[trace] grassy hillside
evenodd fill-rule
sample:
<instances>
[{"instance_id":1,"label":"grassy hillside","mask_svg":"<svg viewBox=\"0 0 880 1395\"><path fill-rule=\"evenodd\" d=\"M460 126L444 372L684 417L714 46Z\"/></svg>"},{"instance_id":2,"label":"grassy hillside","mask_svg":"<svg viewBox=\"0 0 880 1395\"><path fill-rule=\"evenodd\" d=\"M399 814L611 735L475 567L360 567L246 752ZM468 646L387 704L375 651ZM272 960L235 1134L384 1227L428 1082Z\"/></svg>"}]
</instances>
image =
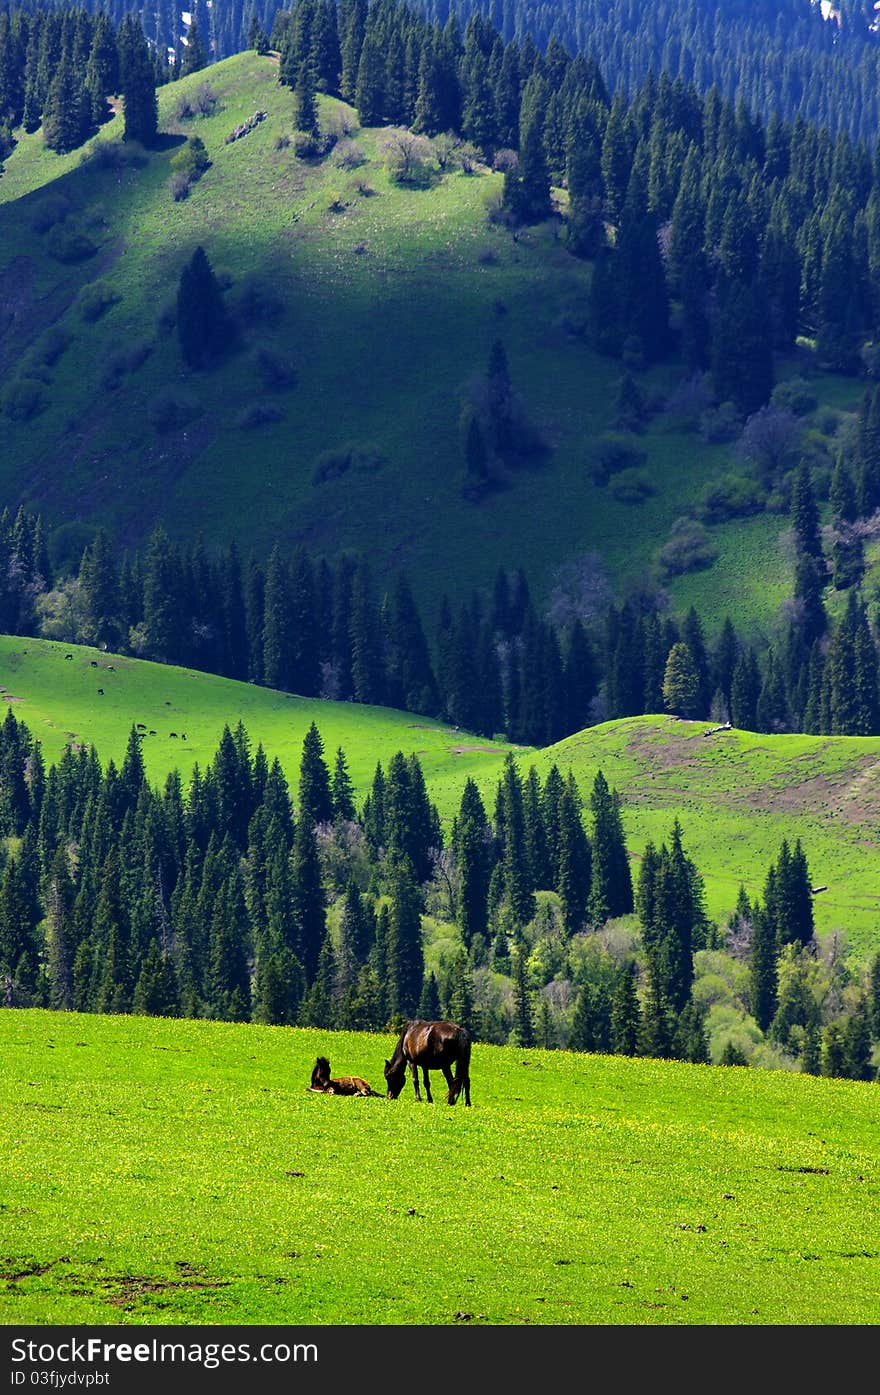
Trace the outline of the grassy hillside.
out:
<instances>
[{"instance_id":1,"label":"grassy hillside","mask_svg":"<svg viewBox=\"0 0 880 1395\"><path fill-rule=\"evenodd\" d=\"M102 761L121 762L133 723L143 723L147 732L142 747L148 778L159 784L175 766L187 775L197 761L203 768L215 754L224 726L244 722L254 748L261 741L270 759L277 755L291 784L296 787L303 740L313 720L317 723L330 765L339 746L345 751L352 780L361 798L366 794L379 760L385 765L396 751L417 754L433 797L447 823L457 810L467 774L488 786L497 779L508 746L468 735L431 719L390 709L304 698L199 672L111 655L98 650L46 641L0 636L0 711L9 704L41 743L47 762L56 761L70 743L94 745Z\"/></svg>"},{"instance_id":2,"label":"grassy hillside","mask_svg":"<svg viewBox=\"0 0 880 1395\"><path fill-rule=\"evenodd\" d=\"M546 598L560 564L599 551L612 586L643 579L653 554L708 480L728 467L728 446L705 444L661 415L641 439L654 492L643 504L620 502L591 479L594 438L612 424L620 364L593 354L583 337L591 266L568 255L553 224L512 235L487 221L487 201L501 192L501 174L448 171L423 190L397 187L385 169L381 130L357 130L353 110L322 97L322 119L351 122L364 162L355 170L301 161L278 140L292 136L292 92L277 85L275 60L250 52L159 90L163 148L115 168L45 151L39 133L21 138L0 181L0 296L7 322L0 358L5 378L22 370L42 380L43 409L28 420L3 419L7 442L0 464L0 497L42 508L51 526L104 522L125 542L137 544L160 518L178 537L268 550L276 539L332 556L344 548L369 551L380 574L404 566L429 619L445 590L456 597L491 582L498 567L523 565L537 597ZM458 419L474 375L485 371L492 342L502 337L515 387L551 449L543 463L516 472L508 487L478 505L463 502L457 489L464 456ZM698 600L709 624L729 612L738 623L767 623L791 587L791 563L775 546L787 520L774 514L713 529L720 559L708 572L670 582L674 604ZM186 371L170 318L181 268L197 244L203 243L242 327L241 349L210 374ZM186 200L175 203L169 189L173 150L192 133L203 139L212 164ZM94 243L94 256L69 266L52 259L47 221L61 213ZM313 482L324 453L365 446L371 468ZM266 350L291 361L298 385L283 393L266 389L257 357ZM178 122L175 106L207 81L219 100L214 116ZM82 293L98 281L117 298L97 320L84 319ZM189 416L174 428L156 428L170 390ZM241 417L255 403L281 411L280 418L248 429ZM269 114L250 134L227 145L226 136L259 108ZM675 383L677 371L671 365L642 376L645 389ZM858 386L842 380L828 390L853 406ZM117 116L91 145L106 147L120 134ZM52 360L59 333L68 346Z\"/></svg>"},{"instance_id":3,"label":"grassy hillside","mask_svg":"<svg viewBox=\"0 0 880 1395\"><path fill-rule=\"evenodd\" d=\"M416 1104L410 1083L399 1100L328 1097L306 1091L315 1055L326 1054L337 1073L359 1073L378 1089L392 1038L217 1023L0 1010L0 1121L5 1176L0 1321L7 1324L452 1324L463 1315L484 1324L757 1325L872 1324L880 1290L875 1219L880 1160L872 1086L791 1074L475 1045L471 1065L472 1107Z\"/></svg>"},{"instance_id":4,"label":"grassy hillside","mask_svg":"<svg viewBox=\"0 0 880 1395\"><path fill-rule=\"evenodd\" d=\"M707 907L713 917L727 917L742 883L753 898L761 894L768 866L776 859L782 839L802 841L814 885L828 888L813 899L818 932L842 931L854 955L860 959L877 950L880 933L880 900L874 870L880 845L880 738L767 735L734 730L713 734L711 723L680 721L660 716L628 719L588 729L538 755L535 763L543 773L553 760L563 772L571 768L585 789L600 766L625 797L625 827L631 850L640 852L650 838L657 846L669 837L674 817L681 819L686 849L705 878Z\"/></svg>"},{"instance_id":5,"label":"grassy hillside","mask_svg":"<svg viewBox=\"0 0 880 1395\"><path fill-rule=\"evenodd\" d=\"M757 896L784 837L803 840L814 884L829 887L813 901L819 933L844 930L848 949L861 960L880 947L880 899L874 870L880 843L880 738L775 736L733 731L709 735L711 724L658 717L629 718L588 729L544 751L516 747L524 773L533 761L543 777L553 762L565 773L572 770L586 798L599 768L623 798L628 847L637 860L648 840L667 840L675 816L681 818L686 846L705 879L708 911L724 919L734 906L740 883ZM359 705L304 699L192 671L116 657L97 650L7 636L0 639L0 704L8 703L41 741L48 760L56 759L70 741L94 743L102 759L121 760L132 723L143 722L150 732L142 745L150 778L159 783L175 765L184 772L211 759L224 725L244 721L254 745L261 740L270 757L278 755L290 780L297 779L303 737L312 719L318 724L329 760L342 745L360 798L366 793L378 760L386 761L397 749L418 754L431 795L447 828L458 808L466 776L476 779L490 812L506 746L405 713Z\"/></svg>"}]
</instances>

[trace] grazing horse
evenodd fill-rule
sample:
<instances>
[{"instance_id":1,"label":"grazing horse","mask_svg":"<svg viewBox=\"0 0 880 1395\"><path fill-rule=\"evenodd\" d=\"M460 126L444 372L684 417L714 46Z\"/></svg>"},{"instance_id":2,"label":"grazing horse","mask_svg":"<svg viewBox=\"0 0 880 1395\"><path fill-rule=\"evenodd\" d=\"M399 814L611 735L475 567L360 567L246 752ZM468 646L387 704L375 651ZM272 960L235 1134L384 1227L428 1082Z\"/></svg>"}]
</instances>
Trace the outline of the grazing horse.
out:
<instances>
[{"instance_id":1,"label":"grazing horse","mask_svg":"<svg viewBox=\"0 0 880 1395\"><path fill-rule=\"evenodd\" d=\"M345 1076L334 1079L330 1077L330 1063L326 1057L318 1057L313 1068L309 1090L314 1092L343 1095L352 1095L382 1097L379 1093L372 1090L368 1083L360 1077Z\"/></svg>"},{"instance_id":2,"label":"grazing horse","mask_svg":"<svg viewBox=\"0 0 880 1395\"><path fill-rule=\"evenodd\" d=\"M471 1105L469 1071L471 1040L467 1030L454 1022L413 1020L406 1024L396 1044L391 1061L385 1061L384 1071L389 1099L397 1099L405 1083L407 1065L410 1068L417 1101L421 1101L418 1072L421 1067L427 1102L433 1103L429 1080L429 1070L438 1069L442 1071L448 1087L448 1105L454 1105L460 1093L464 1091L466 1107ZM456 1067L454 1077L451 1067L454 1062Z\"/></svg>"}]
</instances>

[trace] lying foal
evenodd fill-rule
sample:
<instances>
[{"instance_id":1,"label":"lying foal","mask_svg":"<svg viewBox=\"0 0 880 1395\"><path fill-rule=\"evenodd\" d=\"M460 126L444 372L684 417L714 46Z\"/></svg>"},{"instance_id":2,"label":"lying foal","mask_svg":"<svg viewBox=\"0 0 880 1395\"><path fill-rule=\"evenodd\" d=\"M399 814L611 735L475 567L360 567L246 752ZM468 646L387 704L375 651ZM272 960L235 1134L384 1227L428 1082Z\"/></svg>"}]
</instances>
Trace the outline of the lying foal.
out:
<instances>
[{"instance_id":1,"label":"lying foal","mask_svg":"<svg viewBox=\"0 0 880 1395\"><path fill-rule=\"evenodd\" d=\"M309 1091L339 1095L353 1095L381 1097L378 1092L373 1091L367 1082L359 1077L347 1076L336 1078L330 1078L330 1064L328 1058L318 1057L313 1069Z\"/></svg>"}]
</instances>

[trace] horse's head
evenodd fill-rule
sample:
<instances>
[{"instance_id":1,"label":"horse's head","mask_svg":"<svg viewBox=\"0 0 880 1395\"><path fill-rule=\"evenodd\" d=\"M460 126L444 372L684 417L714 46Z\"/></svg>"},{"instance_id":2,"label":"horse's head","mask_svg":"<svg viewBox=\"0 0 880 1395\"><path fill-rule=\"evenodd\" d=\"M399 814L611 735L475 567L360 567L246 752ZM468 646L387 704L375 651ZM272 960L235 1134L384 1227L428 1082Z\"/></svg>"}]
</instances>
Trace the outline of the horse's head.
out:
<instances>
[{"instance_id":1,"label":"horse's head","mask_svg":"<svg viewBox=\"0 0 880 1395\"><path fill-rule=\"evenodd\" d=\"M387 1088L387 1098L396 1099L402 1091L405 1082L406 1070L406 1062L401 1059L399 1063L386 1060L384 1066L384 1072Z\"/></svg>"},{"instance_id":2,"label":"horse's head","mask_svg":"<svg viewBox=\"0 0 880 1395\"><path fill-rule=\"evenodd\" d=\"M314 1089L322 1087L326 1085L330 1078L330 1064L328 1059L324 1057L317 1057L311 1079L311 1088Z\"/></svg>"}]
</instances>

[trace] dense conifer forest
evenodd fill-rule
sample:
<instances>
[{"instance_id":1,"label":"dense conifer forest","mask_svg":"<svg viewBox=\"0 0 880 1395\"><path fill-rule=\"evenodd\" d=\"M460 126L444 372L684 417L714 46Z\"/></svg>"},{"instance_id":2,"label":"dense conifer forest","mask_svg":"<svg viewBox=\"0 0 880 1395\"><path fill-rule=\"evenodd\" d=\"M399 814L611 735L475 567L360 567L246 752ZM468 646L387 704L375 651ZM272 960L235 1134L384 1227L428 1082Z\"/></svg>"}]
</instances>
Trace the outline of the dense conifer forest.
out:
<instances>
[{"instance_id":1,"label":"dense conifer forest","mask_svg":"<svg viewBox=\"0 0 880 1395\"><path fill-rule=\"evenodd\" d=\"M304 739L296 790L241 725L226 728L211 762L184 781L175 770L157 790L145 779L140 732L133 727L123 762L102 766L93 747L71 748L47 770L37 741L9 708L0 732L0 835L16 840L0 878L0 975L4 1004L380 1031L414 1016L455 1018L482 1040L707 1062L711 1058L705 1015L717 975L731 975L765 1045L764 1062L817 1074L870 1080L872 1046L880 1035L880 953L863 974L819 953L814 937L810 874L804 848L784 841L767 872L763 895L751 903L743 890L727 926L712 924L704 912L702 882L677 818L661 846L648 843L633 874L619 798L598 770L587 802L554 765L543 781L508 754L490 812L472 779L467 780L449 838L445 841L416 756L397 754L377 768L362 807L357 808L344 750L328 758L314 722ZM455 926L455 947L426 971L425 916ZM731 1038L721 1063L745 1065L747 1057ZM638 973L648 986L640 1002L635 990Z\"/></svg>"},{"instance_id":2,"label":"dense conifer forest","mask_svg":"<svg viewBox=\"0 0 880 1395\"><path fill-rule=\"evenodd\" d=\"M634 92L651 73L681 79L703 93L715 86L728 100L742 99L753 112L790 119L799 116L832 132L845 128L855 137L873 141L880 130L880 41L872 0L836 0L833 19L824 18L821 5L804 0L743 1L718 5L712 0L659 0L648 6L636 0L553 0L553 4L526 0L421 0L414 6L431 24L444 27L452 14L463 29L473 14L489 21L505 41L530 39L543 52L553 40L573 55L581 52L597 61L612 91ZM249 48L257 31L270 36L278 7L267 0L201 0L185 12L196 21L200 46L209 62ZM137 8L122 0L85 6L88 12L105 14L116 27L129 12L137 15L148 39L165 61L182 61L188 27L181 9L167 0ZM37 0L6 0L6 10L39 15L53 8Z\"/></svg>"}]
</instances>

